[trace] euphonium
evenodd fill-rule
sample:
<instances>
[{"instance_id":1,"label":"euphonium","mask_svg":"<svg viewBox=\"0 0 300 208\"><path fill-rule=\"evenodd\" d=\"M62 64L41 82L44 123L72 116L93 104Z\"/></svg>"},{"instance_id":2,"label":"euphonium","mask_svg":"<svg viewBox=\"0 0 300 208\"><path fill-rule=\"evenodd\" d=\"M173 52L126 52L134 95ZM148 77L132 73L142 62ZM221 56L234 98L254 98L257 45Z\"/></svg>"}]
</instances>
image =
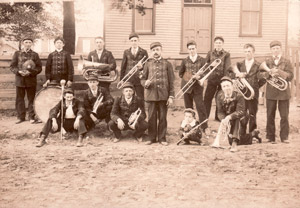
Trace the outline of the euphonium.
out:
<instances>
[{"instance_id":1,"label":"euphonium","mask_svg":"<svg viewBox=\"0 0 300 208\"><path fill-rule=\"evenodd\" d=\"M271 75L270 73L271 77L266 79L267 82L274 87L279 90L282 91L286 90L288 86L288 82L284 79L281 77L272 75L272 73ZM260 65L261 66L259 67L267 72L271 72L271 69L267 66L266 62L264 62Z\"/></svg>"},{"instance_id":2,"label":"euphonium","mask_svg":"<svg viewBox=\"0 0 300 208\"><path fill-rule=\"evenodd\" d=\"M223 140L227 139L230 132L231 127L230 122L229 120L226 124L224 121L224 119L223 119L220 124L216 137L212 145L210 146L216 148L221 148L220 143L220 139L223 138Z\"/></svg>"},{"instance_id":3,"label":"euphonium","mask_svg":"<svg viewBox=\"0 0 300 208\"><path fill-rule=\"evenodd\" d=\"M98 96L96 101L95 102L93 106L93 111L92 112L96 114L97 114L97 110L99 106L102 102L103 98L102 94L100 92L99 96Z\"/></svg>"},{"instance_id":4,"label":"euphonium","mask_svg":"<svg viewBox=\"0 0 300 208\"><path fill-rule=\"evenodd\" d=\"M120 89L124 86L125 83L129 81L129 80L138 70L138 65L142 65L146 63L150 57L146 58L146 56L144 56L129 72L122 78L123 79L119 81L117 85L117 88Z\"/></svg>"},{"instance_id":5,"label":"euphonium","mask_svg":"<svg viewBox=\"0 0 300 208\"><path fill-rule=\"evenodd\" d=\"M135 126L140 116L142 111L141 110L139 107L135 112L132 113L128 121L128 124L130 128L135 129Z\"/></svg>"}]
</instances>

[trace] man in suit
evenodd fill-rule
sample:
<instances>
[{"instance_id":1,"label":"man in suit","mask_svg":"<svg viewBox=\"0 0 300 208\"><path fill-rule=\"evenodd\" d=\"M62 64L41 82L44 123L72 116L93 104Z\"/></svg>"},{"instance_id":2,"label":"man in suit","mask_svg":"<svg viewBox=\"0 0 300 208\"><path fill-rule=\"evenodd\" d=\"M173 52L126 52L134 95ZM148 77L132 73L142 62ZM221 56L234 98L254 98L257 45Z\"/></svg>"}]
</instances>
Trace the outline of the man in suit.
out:
<instances>
[{"instance_id":1,"label":"man in suit","mask_svg":"<svg viewBox=\"0 0 300 208\"><path fill-rule=\"evenodd\" d=\"M214 97L218 92L221 88L220 87L220 80L223 76L228 75L228 70L230 69L231 65L230 53L224 50L223 48L224 42L224 38L221 36L216 36L214 39L214 50L208 52L206 59L207 63L210 64L217 59L221 59L222 62L208 78L207 85L205 92L204 99L204 104L206 108L207 119L209 117L211 109L212 101ZM215 113L215 119L218 120L218 118ZM217 113L217 108L216 111Z\"/></svg>"},{"instance_id":2,"label":"man in suit","mask_svg":"<svg viewBox=\"0 0 300 208\"><path fill-rule=\"evenodd\" d=\"M291 97L290 87L289 86L284 90L280 90L271 85L267 81L266 92L267 116L267 135L268 142L275 143L275 121L276 109L278 105L279 113L281 118L280 123L280 138L282 143L289 143L288 139L289 133L289 123L288 119L289 111L289 101ZM288 82L293 79L293 68L290 61L282 56L281 42L277 41L272 41L270 44L270 48L272 56L265 59L266 66L270 69L269 73L262 68L259 73L259 77L262 77L269 80L272 76L276 77L280 77Z\"/></svg>"},{"instance_id":3,"label":"man in suit","mask_svg":"<svg viewBox=\"0 0 300 208\"><path fill-rule=\"evenodd\" d=\"M240 132L241 140L248 137L252 138L254 137L261 141L258 135L260 133L257 129L256 115L258 110L259 88L265 84L265 79L258 78L260 63L254 59L255 46L249 43L244 45L245 60L237 62L235 68L234 66L230 72L231 78L244 78L254 90L254 97L249 100L245 100L245 116L241 120L241 125ZM249 122L249 134L246 135L248 122Z\"/></svg>"},{"instance_id":4,"label":"man in suit","mask_svg":"<svg viewBox=\"0 0 300 208\"><path fill-rule=\"evenodd\" d=\"M42 70L42 64L38 54L31 49L33 42L33 38L27 37L22 40L23 47L20 51L16 51L13 56L10 66L10 70L15 74L16 96L16 107L18 119L15 124L18 124L25 121L26 112L25 103L25 93L27 94L28 102L28 111L30 123L35 123L35 115L33 107L33 104L35 96L37 83L37 76Z\"/></svg>"},{"instance_id":5,"label":"man in suit","mask_svg":"<svg viewBox=\"0 0 300 208\"><path fill-rule=\"evenodd\" d=\"M95 40L96 45L96 49L95 50L90 52L88 56L88 61L106 64L108 64L108 67L104 68L101 69L101 73L106 74L111 72L109 71L113 71L116 70L116 62L111 52L107 50L104 48L105 44L103 37L96 37ZM108 82L100 81L99 84L102 87L104 87L109 91L110 82Z\"/></svg>"},{"instance_id":6,"label":"man in suit","mask_svg":"<svg viewBox=\"0 0 300 208\"><path fill-rule=\"evenodd\" d=\"M115 138L113 141L115 143L120 141L121 137L121 131L129 129L134 130L133 136L137 141L142 141L142 136L145 131L148 127L148 123L145 120L146 116L144 104L144 100L134 94L134 86L130 82L126 82L123 87L121 96L115 99L111 113L111 119L112 119L109 123L109 128L114 132ZM139 109L140 111L140 117L131 116ZM135 119L137 119L136 121L135 123Z\"/></svg>"},{"instance_id":7,"label":"man in suit","mask_svg":"<svg viewBox=\"0 0 300 208\"><path fill-rule=\"evenodd\" d=\"M135 91L136 95L143 99L144 99L144 89L142 85L139 76L141 70L142 72L143 66L140 62L141 59L145 60L149 57L147 51L140 47L139 46L139 38L138 34L132 32L129 36L129 41L131 42L131 46L130 48L125 50L124 52L122 61L121 66L121 71L120 80L122 80L125 75L136 65L137 65L138 71L132 77L132 78L128 81L132 83L135 89Z\"/></svg>"}]
</instances>

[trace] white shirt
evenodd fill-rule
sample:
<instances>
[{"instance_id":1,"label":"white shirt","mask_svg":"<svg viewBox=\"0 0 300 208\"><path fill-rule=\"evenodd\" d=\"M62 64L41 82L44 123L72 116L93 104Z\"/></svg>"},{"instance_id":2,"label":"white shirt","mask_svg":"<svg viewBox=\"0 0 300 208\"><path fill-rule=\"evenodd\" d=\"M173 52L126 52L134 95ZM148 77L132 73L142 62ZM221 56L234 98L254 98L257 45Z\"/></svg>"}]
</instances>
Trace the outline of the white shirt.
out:
<instances>
[{"instance_id":1,"label":"white shirt","mask_svg":"<svg viewBox=\"0 0 300 208\"><path fill-rule=\"evenodd\" d=\"M254 62L254 61L253 57L250 61L246 59L245 61L246 69L246 70L248 74L250 70Z\"/></svg>"},{"instance_id":2,"label":"white shirt","mask_svg":"<svg viewBox=\"0 0 300 208\"><path fill-rule=\"evenodd\" d=\"M71 119L76 117L73 111L72 104L71 102L67 107L65 118L67 119ZM67 106L67 103L66 104Z\"/></svg>"},{"instance_id":3,"label":"white shirt","mask_svg":"<svg viewBox=\"0 0 300 208\"><path fill-rule=\"evenodd\" d=\"M275 56L273 56L275 64L278 65L279 61L281 57L281 55L278 55L277 58L277 60Z\"/></svg>"},{"instance_id":4,"label":"white shirt","mask_svg":"<svg viewBox=\"0 0 300 208\"><path fill-rule=\"evenodd\" d=\"M135 56L137 54L138 48L139 47L135 48L137 49L131 48L131 53Z\"/></svg>"},{"instance_id":5,"label":"white shirt","mask_svg":"<svg viewBox=\"0 0 300 208\"><path fill-rule=\"evenodd\" d=\"M91 91L94 97L98 96L97 95L97 93L98 89L94 90L91 89Z\"/></svg>"},{"instance_id":6,"label":"white shirt","mask_svg":"<svg viewBox=\"0 0 300 208\"><path fill-rule=\"evenodd\" d=\"M132 100L132 96L130 99L125 98L125 101L126 99L127 104L130 104Z\"/></svg>"},{"instance_id":7,"label":"white shirt","mask_svg":"<svg viewBox=\"0 0 300 208\"><path fill-rule=\"evenodd\" d=\"M58 50L60 49L56 49L57 52L61 52L63 49Z\"/></svg>"},{"instance_id":8,"label":"white shirt","mask_svg":"<svg viewBox=\"0 0 300 208\"><path fill-rule=\"evenodd\" d=\"M103 50L97 50L98 59L100 59L102 54Z\"/></svg>"},{"instance_id":9,"label":"white shirt","mask_svg":"<svg viewBox=\"0 0 300 208\"><path fill-rule=\"evenodd\" d=\"M195 56L189 56L193 63L196 61L198 54L193 55Z\"/></svg>"}]
</instances>

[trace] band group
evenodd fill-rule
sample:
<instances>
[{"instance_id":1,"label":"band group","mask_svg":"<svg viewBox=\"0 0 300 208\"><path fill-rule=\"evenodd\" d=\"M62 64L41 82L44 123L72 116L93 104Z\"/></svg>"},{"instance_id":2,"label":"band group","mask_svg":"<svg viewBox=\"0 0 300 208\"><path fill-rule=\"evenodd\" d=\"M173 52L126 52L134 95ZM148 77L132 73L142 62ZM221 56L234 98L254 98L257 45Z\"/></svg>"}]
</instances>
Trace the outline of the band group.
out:
<instances>
[{"instance_id":1,"label":"band group","mask_svg":"<svg viewBox=\"0 0 300 208\"><path fill-rule=\"evenodd\" d=\"M163 45L159 42L153 42L150 46L150 57L147 51L139 46L139 34L133 33L128 36L132 47L124 51L121 67L120 78L117 88L123 91L121 96L113 98L110 93L110 82L100 78L116 70L116 62L111 52L105 49L105 43L102 37L95 37L96 50L89 52L87 63L102 63L98 65L89 64L83 68L89 72L86 77L89 88L84 92L83 99L75 98L72 88L74 69L70 54L63 49L64 39L58 36L54 41L55 51L49 54L45 70L46 81L43 86L56 85L63 87L63 96L60 102L50 110L49 117L40 134L37 147L43 146L49 133L61 131L61 133L76 131L78 135L77 147L83 146L83 140L87 132L96 127L99 122L103 121L107 122L107 129L114 134L113 142L119 142L122 138L122 131L130 129L134 132L132 137L141 142L143 137L147 146L158 141L161 145L169 145L166 136L168 124L167 119L168 108L173 104L173 100L183 97L185 109L183 113L185 118L180 125L178 144L189 144L193 141L205 146L211 134L208 119L210 115L212 103L214 98L216 103L215 119L221 122L212 146L219 147L219 140L223 137L227 138L231 146L230 151L237 152L237 145L251 144L255 141L261 142L258 129L256 116L258 111L259 88L266 84L265 94L267 111L266 138L268 142L275 143L275 118L277 106L280 114L280 141L288 144L289 128L289 102L291 95L289 83L293 78L293 68L289 60L282 56L282 44L278 41L273 41L269 44L271 55L260 64L255 58L255 46L248 42L242 49L246 57L232 66L230 53L223 48L224 39L221 35L214 38L214 49L208 52L205 58L198 55L196 42L192 40L188 41L186 46L189 54L182 62L178 72L181 79L181 92L174 93L174 71L171 63L162 57ZM28 112L30 123L35 123L37 119L33 107L36 92L37 76L42 70L42 64L38 54L32 50L33 39L27 37L22 40L23 49L14 53L10 67L16 78L16 107L18 118L17 124L25 121L26 112L24 98L26 93L28 100ZM204 93L204 82L207 83ZM145 104L148 112L146 117ZM143 134L148 130L148 135Z\"/></svg>"}]
</instances>

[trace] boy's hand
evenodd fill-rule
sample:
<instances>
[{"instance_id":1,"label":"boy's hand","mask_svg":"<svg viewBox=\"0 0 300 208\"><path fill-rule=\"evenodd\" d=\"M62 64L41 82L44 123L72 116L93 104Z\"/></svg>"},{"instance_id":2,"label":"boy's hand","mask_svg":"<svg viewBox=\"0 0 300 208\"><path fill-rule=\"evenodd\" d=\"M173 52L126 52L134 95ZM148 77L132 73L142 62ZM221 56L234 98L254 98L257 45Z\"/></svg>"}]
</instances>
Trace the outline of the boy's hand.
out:
<instances>
[{"instance_id":1,"label":"boy's hand","mask_svg":"<svg viewBox=\"0 0 300 208\"><path fill-rule=\"evenodd\" d=\"M54 117L52 120L52 129L54 132L58 130L58 126L57 121Z\"/></svg>"},{"instance_id":2,"label":"boy's hand","mask_svg":"<svg viewBox=\"0 0 300 208\"><path fill-rule=\"evenodd\" d=\"M72 85L72 81L69 80L69 82L68 80L66 86L69 87L73 86Z\"/></svg>"}]
</instances>

